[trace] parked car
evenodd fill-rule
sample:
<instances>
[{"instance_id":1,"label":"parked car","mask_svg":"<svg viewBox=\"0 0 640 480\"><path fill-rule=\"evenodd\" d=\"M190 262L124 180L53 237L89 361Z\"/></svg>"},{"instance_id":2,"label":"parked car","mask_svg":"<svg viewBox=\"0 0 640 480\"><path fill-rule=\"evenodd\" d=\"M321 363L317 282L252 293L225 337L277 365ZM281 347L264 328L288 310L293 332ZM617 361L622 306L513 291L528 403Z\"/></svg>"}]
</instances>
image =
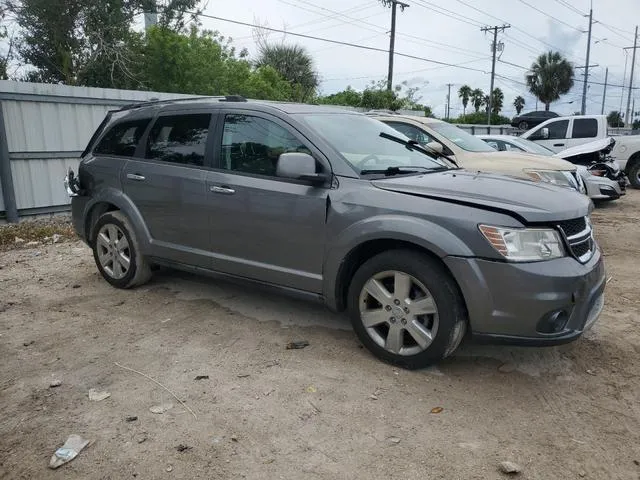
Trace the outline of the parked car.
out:
<instances>
[{"instance_id":1,"label":"parked car","mask_svg":"<svg viewBox=\"0 0 640 480\"><path fill-rule=\"evenodd\" d=\"M640 135L609 135L606 115L580 115L564 117L545 121L537 127L522 134L522 138L528 139L544 146L556 152L597 140L612 137L617 141L611 155L628 178L631 185L635 188L640 188Z\"/></svg>"},{"instance_id":2,"label":"parked car","mask_svg":"<svg viewBox=\"0 0 640 480\"><path fill-rule=\"evenodd\" d=\"M551 150L541 145L526 139L509 135L495 135L478 135L478 137L497 150L502 151L519 151L542 155L548 157L554 157L564 159L571 158L573 153L569 150L556 154ZM593 200L614 200L625 194L625 191L618 182L605 177L605 176L592 174L586 165L576 165L578 172L585 186L586 194ZM580 152L592 151L597 153L603 146L598 142L593 142L584 145L585 149Z\"/></svg>"},{"instance_id":3,"label":"parked car","mask_svg":"<svg viewBox=\"0 0 640 480\"><path fill-rule=\"evenodd\" d=\"M491 341L524 344L551 345L575 340L596 321L603 307L605 283L604 259L593 237L589 217L591 202L583 195L553 185L457 169L445 159L420 146L392 128L368 116L329 107L211 97L206 99L147 103L110 112L98 128L82 156L77 177L70 170L65 181L72 198L72 216L76 231L92 249L97 267L106 281L117 288L130 288L150 280L152 265L163 265L195 272L232 277L321 301L334 310L348 312L359 340L380 359L409 368L424 367L454 353L466 332Z\"/></svg>"},{"instance_id":4,"label":"parked car","mask_svg":"<svg viewBox=\"0 0 640 480\"><path fill-rule=\"evenodd\" d=\"M514 117L511 123L511 125L518 128L522 130L526 130L536 126L547 120L552 118L559 117L557 113L550 111L533 111Z\"/></svg>"},{"instance_id":5,"label":"parked car","mask_svg":"<svg viewBox=\"0 0 640 480\"><path fill-rule=\"evenodd\" d=\"M548 159L522 152L499 152L475 136L452 124L431 118L392 114L381 114L370 112L369 115L389 125L418 143L436 151L441 152L452 158L461 167L471 171L483 171L508 175L535 181L547 182L573 189L583 193L585 192L581 179L577 172L576 166L568 162Z\"/></svg>"}]
</instances>

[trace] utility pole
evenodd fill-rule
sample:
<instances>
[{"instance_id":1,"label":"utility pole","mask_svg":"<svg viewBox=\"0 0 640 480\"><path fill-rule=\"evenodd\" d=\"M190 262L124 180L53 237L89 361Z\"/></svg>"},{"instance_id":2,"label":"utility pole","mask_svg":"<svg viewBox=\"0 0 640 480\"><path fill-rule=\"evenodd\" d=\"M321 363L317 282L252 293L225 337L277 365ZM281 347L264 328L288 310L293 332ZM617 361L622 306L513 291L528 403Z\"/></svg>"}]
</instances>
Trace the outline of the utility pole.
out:
<instances>
[{"instance_id":1,"label":"utility pole","mask_svg":"<svg viewBox=\"0 0 640 480\"><path fill-rule=\"evenodd\" d=\"M496 56L497 46L497 34L499 29L502 32L508 28L510 28L510 25L504 24L502 26L486 27L482 27L481 31L486 32L493 30L492 57L492 68L490 86L487 125L491 125L492 104L493 100L493 96L495 73Z\"/></svg>"},{"instance_id":2,"label":"utility pole","mask_svg":"<svg viewBox=\"0 0 640 480\"><path fill-rule=\"evenodd\" d=\"M450 98L451 86L455 85L450 83L449 83L447 84L448 88L447 100L446 115L446 116L447 121L450 117Z\"/></svg>"},{"instance_id":3,"label":"utility pole","mask_svg":"<svg viewBox=\"0 0 640 480\"><path fill-rule=\"evenodd\" d=\"M392 91L393 75L393 67L394 55L395 37L396 15L397 6L400 6L401 11L410 6L409 5L398 0L379 0L385 6L391 6L392 13L391 18L390 44L389 49L388 77L387 78L387 90Z\"/></svg>"},{"instance_id":4,"label":"utility pole","mask_svg":"<svg viewBox=\"0 0 640 480\"><path fill-rule=\"evenodd\" d=\"M605 106L606 94L608 79L608 67L606 67L605 74L604 88L603 95L601 111L601 115L603 115L605 110Z\"/></svg>"},{"instance_id":5,"label":"utility pole","mask_svg":"<svg viewBox=\"0 0 640 480\"><path fill-rule=\"evenodd\" d=\"M586 55L586 59L584 76L583 89L581 110L581 114L585 116L586 110L586 104L587 88L589 71L589 64L590 50L592 29L593 19L593 11L590 7L589 20L588 39Z\"/></svg>"},{"instance_id":6,"label":"utility pole","mask_svg":"<svg viewBox=\"0 0 640 480\"><path fill-rule=\"evenodd\" d=\"M630 110L632 91L634 71L635 60L635 56L637 47L638 31L638 26L636 26L635 31L634 39L634 43L633 47L628 47L624 49L633 49L631 66L629 86L627 103L625 121L628 126L632 124L630 117Z\"/></svg>"}]
</instances>

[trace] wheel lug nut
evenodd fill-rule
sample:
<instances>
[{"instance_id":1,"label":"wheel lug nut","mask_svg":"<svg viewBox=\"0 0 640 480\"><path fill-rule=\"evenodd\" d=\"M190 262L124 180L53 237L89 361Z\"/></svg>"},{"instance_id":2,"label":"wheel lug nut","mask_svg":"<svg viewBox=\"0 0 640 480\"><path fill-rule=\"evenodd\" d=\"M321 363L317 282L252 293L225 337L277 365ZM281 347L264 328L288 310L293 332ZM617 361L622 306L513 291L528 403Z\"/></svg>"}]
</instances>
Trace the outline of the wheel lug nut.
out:
<instances>
[{"instance_id":1,"label":"wheel lug nut","mask_svg":"<svg viewBox=\"0 0 640 480\"><path fill-rule=\"evenodd\" d=\"M390 320L391 323L395 323L396 321L395 317L391 317Z\"/></svg>"},{"instance_id":2,"label":"wheel lug nut","mask_svg":"<svg viewBox=\"0 0 640 480\"><path fill-rule=\"evenodd\" d=\"M406 319L404 318L402 318L401 321L402 325L406 325L407 323Z\"/></svg>"},{"instance_id":3,"label":"wheel lug nut","mask_svg":"<svg viewBox=\"0 0 640 480\"><path fill-rule=\"evenodd\" d=\"M400 305L400 300L396 299L394 301L395 305Z\"/></svg>"},{"instance_id":4,"label":"wheel lug nut","mask_svg":"<svg viewBox=\"0 0 640 480\"><path fill-rule=\"evenodd\" d=\"M404 312L408 314L410 311L408 307L405 307L404 310Z\"/></svg>"},{"instance_id":5,"label":"wheel lug nut","mask_svg":"<svg viewBox=\"0 0 640 480\"><path fill-rule=\"evenodd\" d=\"M385 310L387 311L391 311L391 307L390 305L386 305Z\"/></svg>"}]
</instances>

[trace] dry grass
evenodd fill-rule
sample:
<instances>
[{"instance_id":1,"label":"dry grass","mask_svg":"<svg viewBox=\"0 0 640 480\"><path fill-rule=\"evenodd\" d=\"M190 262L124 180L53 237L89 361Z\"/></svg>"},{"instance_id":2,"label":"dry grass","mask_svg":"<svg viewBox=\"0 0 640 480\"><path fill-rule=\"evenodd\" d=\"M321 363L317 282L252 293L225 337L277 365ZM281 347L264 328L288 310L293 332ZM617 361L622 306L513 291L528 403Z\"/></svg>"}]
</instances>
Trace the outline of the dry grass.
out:
<instances>
[{"instance_id":1,"label":"dry grass","mask_svg":"<svg viewBox=\"0 0 640 480\"><path fill-rule=\"evenodd\" d=\"M27 243L33 241L43 242L50 238L55 234L62 235L61 240L66 240L78 238L77 237L69 218L60 216L43 219L29 220L23 221L17 224L8 224L0 225L0 249L19 248L23 247ZM24 242L15 243L16 238L23 239Z\"/></svg>"}]
</instances>

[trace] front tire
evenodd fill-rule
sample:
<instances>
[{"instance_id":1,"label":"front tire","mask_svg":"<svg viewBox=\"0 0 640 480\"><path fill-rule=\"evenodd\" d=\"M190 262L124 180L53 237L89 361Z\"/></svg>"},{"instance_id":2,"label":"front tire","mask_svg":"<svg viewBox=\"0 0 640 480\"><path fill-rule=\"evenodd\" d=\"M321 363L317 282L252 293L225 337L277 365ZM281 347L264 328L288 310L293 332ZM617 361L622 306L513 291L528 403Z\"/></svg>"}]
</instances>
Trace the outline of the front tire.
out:
<instances>
[{"instance_id":1,"label":"front tire","mask_svg":"<svg viewBox=\"0 0 640 480\"><path fill-rule=\"evenodd\" d=\"M528 130L529 125L528 124L526 121L521 121L519 124L519 129L524 130Z\"/></svg>"},{"instance_id":2,"label":"front tire","mask_svg":"<svg viewBox=\"0 0 640 480\"><path fill-rule=\"evenodd\" d=\"M640 161L637 161L629 168L627 177L632 187L638 189L640 188Z\"/></svg>"},{"instance_id":3,"label":"front tire","mask_svg":"<svg viewBox=\"0 0 640 480\"><path fill-rule=\"evenodd\" d=\"M146 283L151 277L151 270L149 264L141 254L136 236L127 218L119 211L111 211L100 216L93 230L95 234L91 243L96 264L104 279L116 288L126 289Z\"/></svg>"},{"instance_id":4,"label":"front tire","mask_svg":"<svg viewBox=\"0 0 640 480\"><path fill-rule=\"evenodd\" d=\"M361 342L377 357L389 363L410 369L423 368L435 363L452 354L460 343L466 331L467 320L465 306L455 282L448 272L438 262L423 254L407 250L392 250L380 254L365 262L353 276L348 293L348 309L353 327Z\"/></svg>"}]
</instances>

